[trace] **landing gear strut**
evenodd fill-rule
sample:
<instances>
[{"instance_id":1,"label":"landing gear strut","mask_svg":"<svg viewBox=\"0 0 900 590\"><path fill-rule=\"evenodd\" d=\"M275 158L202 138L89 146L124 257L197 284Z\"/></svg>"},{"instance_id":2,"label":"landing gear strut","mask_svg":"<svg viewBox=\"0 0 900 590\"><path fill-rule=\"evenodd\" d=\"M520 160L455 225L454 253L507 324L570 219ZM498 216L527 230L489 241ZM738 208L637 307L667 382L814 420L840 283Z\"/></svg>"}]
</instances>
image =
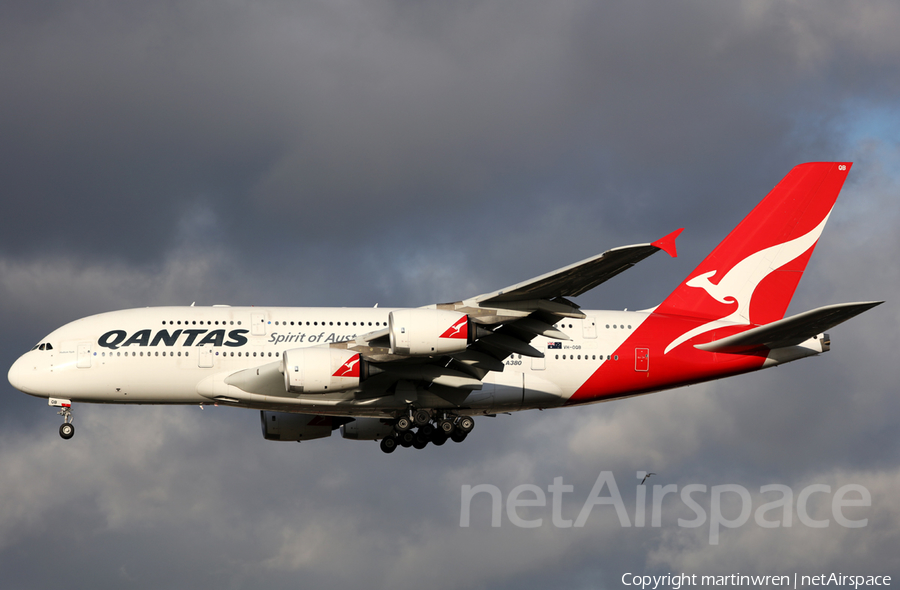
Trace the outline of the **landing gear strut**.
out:
<instances>
[{"instance_id":1,"label":"landing gear strut","mask_svg":"<svg viewBox=\"0 0 900 590\"><path fill-rule=\"evenodd\" d=\"M73 413L71 407L71 402L68 400L49 398L49 405L53 407L58 407L61 409L56 413L64 418L64 422L59 429L59 433L62 438L68 440L74 436L75 429L73 423Z\"/></svg>"}]
</instances>

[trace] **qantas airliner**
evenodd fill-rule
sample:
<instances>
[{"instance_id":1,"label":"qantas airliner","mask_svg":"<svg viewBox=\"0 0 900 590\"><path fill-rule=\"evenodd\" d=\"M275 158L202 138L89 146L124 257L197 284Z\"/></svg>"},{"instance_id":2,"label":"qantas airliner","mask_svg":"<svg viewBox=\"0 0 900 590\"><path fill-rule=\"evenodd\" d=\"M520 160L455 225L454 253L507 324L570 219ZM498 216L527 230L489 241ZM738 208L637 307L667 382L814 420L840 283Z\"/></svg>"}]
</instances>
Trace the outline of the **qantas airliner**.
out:
<instances>
[{"instance_id":1,"label":"qantas airliner","mask_svg":"<svg viewBox=\"0 0 900 590\"><path fill-rule=\"evenodd\" d=\"M11 385L28 394L47 399L64 419L59 431L64 440L74 436L72 403L169 404L210 404L260 410L263 435L267 440L302 441L330 436L338 428L346 439L379 441L383 451L464 441L478 415L594 403L654 392L763 369L829 351L830 339L825 331L881 303L863 302L830 305L785 318L784 314L848 174L851 163L807 163L794 168L660 305L643 311L585 311L571 300L661 250L675 257L678 230L654 242L616 248L530 280L465 300L410 309L366 308L164 307L109 312L74 321L52 332L16 361L7 374Z\"/></svg>"}]
</instances>

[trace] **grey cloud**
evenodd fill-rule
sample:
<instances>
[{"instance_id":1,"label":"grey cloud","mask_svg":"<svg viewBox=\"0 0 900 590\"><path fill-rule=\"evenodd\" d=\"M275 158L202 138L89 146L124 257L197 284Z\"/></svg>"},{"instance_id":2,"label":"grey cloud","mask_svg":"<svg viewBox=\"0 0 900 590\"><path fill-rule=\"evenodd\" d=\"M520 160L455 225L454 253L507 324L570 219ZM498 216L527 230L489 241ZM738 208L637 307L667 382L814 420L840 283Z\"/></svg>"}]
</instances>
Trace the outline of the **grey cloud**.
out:
<instances>
[{"instance_id":1,"label":"grey cloud","mask_svg":"<svg viewBox=\"0 0 900 590\"><path fill-rule=\"evenodd\" d=\"M897 174L897 5L886 0L850 4L759 1L714 5L695 2L528 3L478 2L208 3L5 5L0 9L0 191L0 319L5 327L0 356L7 364L55 327L84 315L120 308L170 304L421 305L492 291L622 244L647 242L683 226L678 259L657 255L578 300L586 309L654 306L796 163L819 159L853 159L854 167L790 309L794 312L841 301L888 299L887 304L832 330L833 350L822 357L736 379L593 406L481 419L467 443L383 456L376 445L332 439L298 445L263 441L256 413L222 409L83 406L76 408L78 435L66 445L56 436L57 418L45 403L4 386L0 416L0 564L10 588L57 587L61 571L91 587L296 587L297 583L410 587L616 587L625 571L720 573L836 567L897 575L895 490L898 469L894 351L897 343ZM601 470L613 470L631 512L637 470L660 473L651 484L740 483L756 494L761 484L862 483L872 492L871 524L862 530L737 528L711 548L703 531L677 528L678 504L666 509L664 527L622 528L608 508L598 507L584 529L555 529L548 508L521 512L546 519L540 529L492 528L482 520L459 529L460 486L490 482L505 493L526 482L546 488L559 475L576 488L563 507L573 519ZM472 509L483 519L489 506L483 499Z\"/></svg>"}]
</instances>

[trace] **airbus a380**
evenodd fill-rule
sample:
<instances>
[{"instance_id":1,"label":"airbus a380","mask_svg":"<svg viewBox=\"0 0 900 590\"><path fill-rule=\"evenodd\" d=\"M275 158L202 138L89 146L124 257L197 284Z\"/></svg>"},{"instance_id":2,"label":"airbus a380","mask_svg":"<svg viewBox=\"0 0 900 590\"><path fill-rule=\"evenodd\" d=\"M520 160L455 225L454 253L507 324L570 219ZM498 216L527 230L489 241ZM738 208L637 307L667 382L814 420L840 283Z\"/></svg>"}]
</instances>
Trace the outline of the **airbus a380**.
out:
<instances>
[{"instance_id":1,"label":"airbus a380","mask_svg":"<svg viewBox=\"0 0 900 590\"><path fill-rule=\"evenodd\" d=\"M212 404L260 410L263 434L268 440L301 441L326 437L339 427L344 438L379 441L383 451L463 440L474 427L474 416L595 403L654 392L763 369L829 351L830 337L824 332L882 302L861 302L830 305L785 318L784 314L848 174L851 163L807 163L794 168L660 305L643 311L588 311L571 301L661 249L675 257L678 230L654 242L617 248L524 282L461 301L411 309L363 308L160 307L109 312L73 321L52 332L16 361L7 375L12 386L60 408L62 439L73 437L72 403L171 404Z\"/></svg>"}]
</instances>

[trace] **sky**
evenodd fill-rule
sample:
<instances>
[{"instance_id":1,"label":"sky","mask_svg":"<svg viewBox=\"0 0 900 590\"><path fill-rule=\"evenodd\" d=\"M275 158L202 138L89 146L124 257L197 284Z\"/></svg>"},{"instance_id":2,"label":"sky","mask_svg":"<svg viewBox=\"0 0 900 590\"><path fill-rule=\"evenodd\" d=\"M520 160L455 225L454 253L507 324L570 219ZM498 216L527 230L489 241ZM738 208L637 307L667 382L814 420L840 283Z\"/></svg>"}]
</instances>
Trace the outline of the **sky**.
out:
<instances>
[{"instance_id":1,"label":"sky","mask_svg":"<svg viewBox=\"0 0 900 590\"><path fill-rule=\"evenodd\" d=\"M812 160L855 163L788 313L846 301L887 300L885 304L833 330L830 353L760 373L606 404L480 418L466 442L382 455L377 444L332 438L298 444L264 441L256 411L219 408L79 405L76 437L63 442L54 410L4 383L0 392L0 567L6 588L165 588L428 587L443 588L622 588L623 574L900 575L900 454L896 373L900 237L900 5L892 0L799 0L546 2L395 0L0 3L0 364L7 366L56 327L86 315L118 309L167 305L420 306L490 292L620 245L649 242L683 226L678 259L657 255L576 300L585 309L642 309L658 304L794 165ZM762 486L788 485L796 499L807 486L830 486L809 498L810 513L830 526L806 527L792 506L792 526L722 528L718 544L710 544L710 526L679 527L692 513L676 493L662 503L660 526L634 526L637 473L656 472L646 485L708 486L697 498L708 508L714 485L748 489L754 510L771 500ZM500 527L491 527L488 495L474 498L470 527L460 526L464 486L495 485L505 501L522 484L545 490L546 506L520 508L518 515L543 522L536 528L517 528L503 511ZM573 491L562 495L562 517L575 520L604 472L613 475L633 526L624 527L612 506L596 506L582 528L554 525L548 488L560 477ZM867 489L871 506L845 508L848 519L868 519L861 529L838 526L829 499L847 484ZM722 497L731 519L737 514L733 494Z\"/></svg>"}]
</instances>

